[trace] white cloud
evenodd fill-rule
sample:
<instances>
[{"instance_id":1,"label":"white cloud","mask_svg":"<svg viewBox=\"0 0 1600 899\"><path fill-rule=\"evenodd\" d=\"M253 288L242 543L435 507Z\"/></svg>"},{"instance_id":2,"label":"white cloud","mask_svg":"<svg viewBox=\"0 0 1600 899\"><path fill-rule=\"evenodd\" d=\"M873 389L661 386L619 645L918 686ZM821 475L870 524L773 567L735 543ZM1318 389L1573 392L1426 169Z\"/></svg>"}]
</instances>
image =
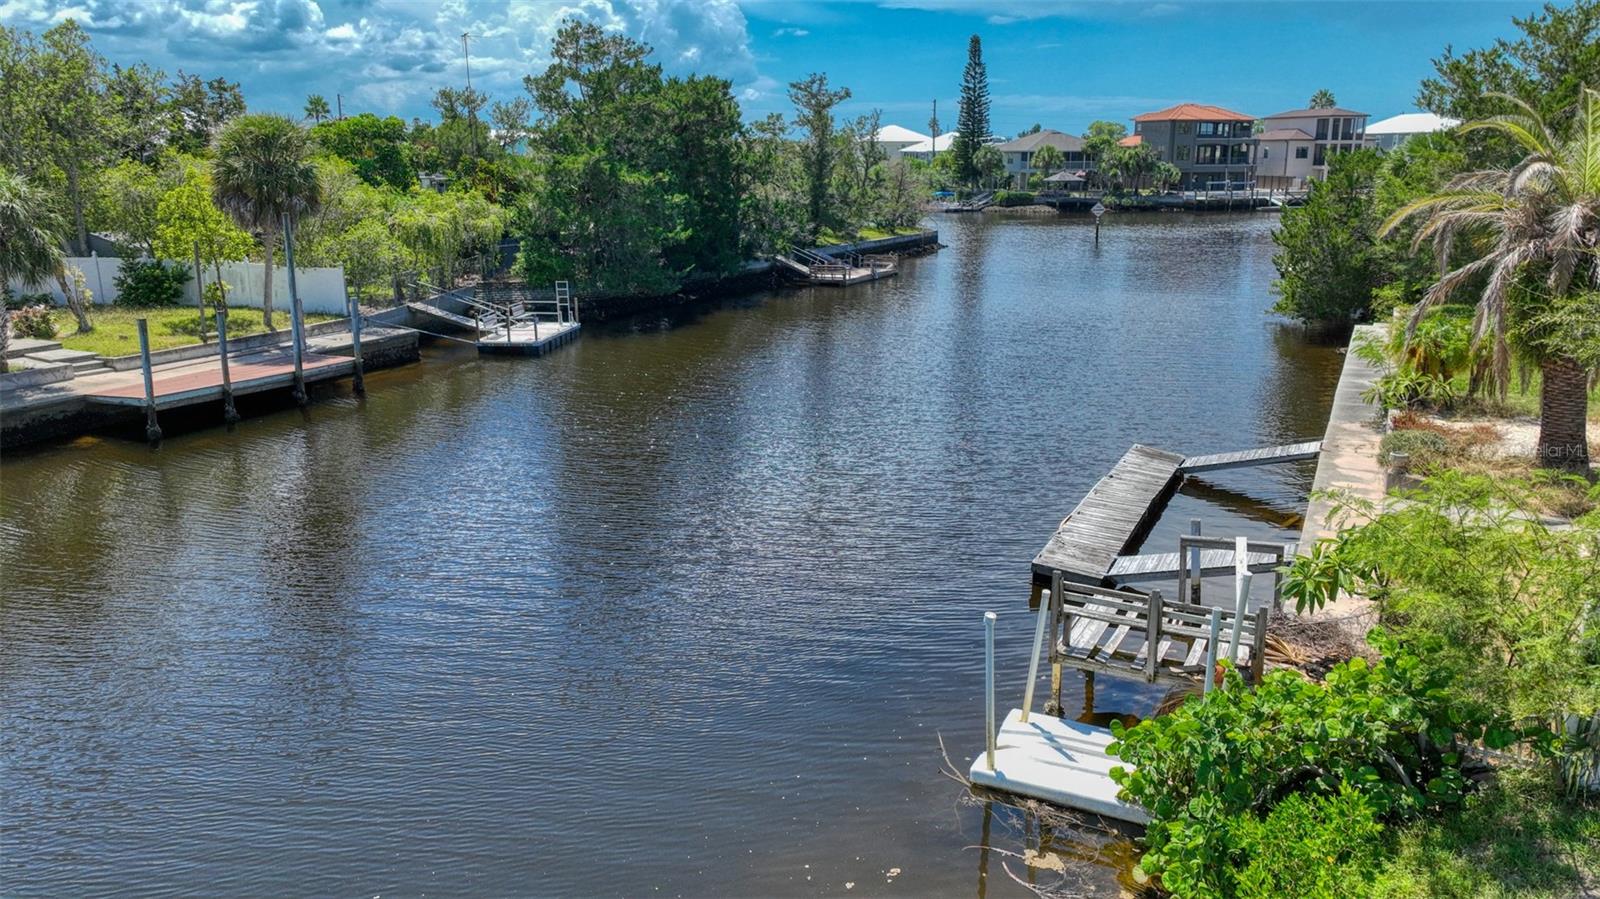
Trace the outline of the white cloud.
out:
<instances>
[{"instance_id":1,"label":"white cloud","mask_svg":"<svg viewBox=\"0 0 1600 899\"><path fill-rule=\"evenodd\" d=\"M712 74L732 80L738 94L766 92L750 43L747 22L736 0L324 0L0 0L0 22L40 31L71 15L91 33L97 49L116 62L147 61L172 73L178 69L240 81L252 107L297 110L306 93L340 94L371 106L375 112L421 112L435 89L465 82L461 34L470 31L473 85L502 100L522 95L521 77L547 66L549 42L565 18L581 18L653 45L657 59L670 74Z\"/></svg>"},{"instance_id":2,"label":"white cloud","mask_svg":"<svg viewBox=\"0 0 1600 899\"><path fill-rule=\"evenodd\" d=\"M805 37L810 34L809 30L803 28L793 27L783 27L776 29L773 33L773 37Z\"/></svg>"}]
</instances>

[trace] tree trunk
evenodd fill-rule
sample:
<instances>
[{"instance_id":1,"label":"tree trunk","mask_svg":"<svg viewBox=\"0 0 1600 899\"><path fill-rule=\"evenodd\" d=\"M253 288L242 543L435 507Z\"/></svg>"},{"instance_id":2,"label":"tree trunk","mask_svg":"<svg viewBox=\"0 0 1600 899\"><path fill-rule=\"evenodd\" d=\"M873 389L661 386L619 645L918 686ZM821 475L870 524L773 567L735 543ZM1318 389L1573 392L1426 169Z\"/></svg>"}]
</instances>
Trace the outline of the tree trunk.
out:
<instances>
[{"instance_id":1,"label":"tree trunk","mask_svg":"<svg viewBox=\"0 0 1600 899\"><path fill-rule=\"evenodd\" d=\"M266 331L276 331L273 322L273 293L274 255L277 235L275 229L270 228L263 231L262 239L265 265L263 284L263 321Z\"/></svg>"},{"instance_id":2,"label":"tree trunk","mask_svg":"<svg viewBox=\"0 0 1600 899\"><path fill-rule=\"evenodd\" d=\"M1538 463L1542 467L1586 473L1589 466L1587 439L1587 373L1581 365L1568 357L1545 361L1541 366L1540 428L1537 447Z\"/></svg>"},{"instance_id":3,"label":"tree trunk","mask_svg":"<svg viewBox=\"0 0 1600 899\"><path fill-rule=\"evenodd\" d=\"M65 268L60 268L56 275L58 285L62 292L69 310L74 314L77 323L78 333L89 333L94 329L84 302L75 277L69 276Z\"/></svg>"},{"instance_id":4,"label":"tree trunk","mask_svg":"<svg viewBox=\"0 0 1600 899\"><path fill-rule=\"evenodd\" d=\"M6 355L9 350L11 332L10 311L9 306L0 301L0 373L6 373L9 369Z\"/></svg>"}]
</instances>

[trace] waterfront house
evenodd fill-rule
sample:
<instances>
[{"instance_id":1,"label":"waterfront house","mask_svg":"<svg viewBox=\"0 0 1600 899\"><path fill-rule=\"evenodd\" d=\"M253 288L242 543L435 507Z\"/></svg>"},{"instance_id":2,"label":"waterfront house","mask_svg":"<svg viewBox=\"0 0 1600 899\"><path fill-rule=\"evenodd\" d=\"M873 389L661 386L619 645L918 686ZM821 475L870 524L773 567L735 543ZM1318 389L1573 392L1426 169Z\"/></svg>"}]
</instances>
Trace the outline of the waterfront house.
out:
<instances>
[{"instance_id":1,"label":"waterfront house","mask_svg":"<svg viewBox=\"0 0 1600 899\"><path fill-rule=\"evenodd\" d=\"M885 159L892 161L901 158L905 149L929 140L929 136L895 124L882 125L874 136L874 142L885 152Z\"/></svg>"},{"instance_id":2,"label":"waterfront house","mask_svg":"<svg viewBox=\"0 0 1600 899\"><path fill-rule=\"evenodd\" d=\"M1460 124L1459 120L1425 112L1418 112L1397 115L1366 126L1366 135L1377 148L1387 151L1396 147L1412 136L1452 129Z\"/></svg>"},{"instance_id":3,"label":"waterfront house","mask_svg":"<svg viewBox=\"0 0 1600 899\"><path fill-rule=\"evenodd\" d=\"M997 144L996 149L1002 154L1008 179L1015 189L1026 190L1033 175L1052 175L1056 172L1044 172L1037 169L1031 164L1037 151L1046 146L1054 147L1063 157L1063 169L1074 172L1088 167L1082 139L1056 130L1045 129Z\"/></svg>"},{"instance_id":4,"label":"waterfront house","mask_svg":"<svg viewBox=\"0 0 1600 899\"><path fill-rule=\"evenodd\" d=\"M1273 172L1273 184L1262 182L1261 187L1271 186L1282 189L1301 189L1306 181L1325 177L1330 156L1369 145L1366 133L1367 114L1337 107L1319 109L1309 108L1281 112L1262 119L1260 139L1266 156L1257 160L1258 175ZM1267 134L1278 135L1277 139L1265 143ZM1291 133L1299 132L1309 137L1309 142ZM1279 156L1280 151L1290 154L1289 159ZM1279 183L1288 178L1294 183Z\"/></svg>"},{"instance_id":5,"label":"waterfront house","mask_svg":"<svg viewBox=\"0 0 1600 899\"><path fill-rule=\"evenodd\" d=\"M900 150L900 157L905 158L917 159L925 162L931 162L936 154L942 154L949 151L958 132L952 130L933 138L927 138L917 143L905 147Z\"/></svg>"},{"instance_id":6,"label":"waterfront house","mask_svg":"<svg viewBox=\"0 0 1600 899\"><path fill-rule=\"evenodd\" d=\"M1253 116L1216 106L1196 103L1182 103L1171 107L1133 117L1134 130L1126 145L1144 144L1152 147L1158 159L1172 163L1181 173L1179 185L1184 190L1246 189L1254 180L1255 145Z\"/></svg>"}]
</instances>

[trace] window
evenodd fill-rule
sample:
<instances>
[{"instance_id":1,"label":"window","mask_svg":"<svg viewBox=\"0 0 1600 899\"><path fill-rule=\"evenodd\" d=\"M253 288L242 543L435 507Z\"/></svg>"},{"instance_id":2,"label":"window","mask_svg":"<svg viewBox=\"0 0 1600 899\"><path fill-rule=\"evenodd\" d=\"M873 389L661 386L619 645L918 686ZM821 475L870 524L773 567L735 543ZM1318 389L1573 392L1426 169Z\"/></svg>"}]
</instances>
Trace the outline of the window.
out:
<instances>
[{"instance_id":1,"label":"window","mask_svg":"<svg viewBox=\"0 0 1600 899\"><path fill-rule=\"evenodd\" d=\"M1193 123L1185 121L1178 124L1178 132L1181 134L1190 134L1193 129Z\"/></svg>"},{"instance_id":2,"label":"window","mask_svg":"<svg viewBox=\"0 0 1600 899\"><path fill-rule=\"evenodd\" d=\"M1262 159L1267 159L1270 155L1270 148L1263 147L1260 154Z\"/></svg>"},{"instance_id":3,"label":"window","mask_svg":"<svg viewBox=\"0 0 1600 899\"><path fill-rule=\"evenodd\" d=\"M1217 127L1216 123L1210 122L1202 122L1199 126L1198 134L1202 137L1215 136L1217 131Z\"/></svg>"},{"instance_id":4,"label":"window","mask_svg":"<svg viewBox=\"0 0 1600 899\"><path fill-rule=\"evenodd\" d=\"M1324 140L1328 139L1329 133L1329 119L1320 117L1317 121L1315 136L1316 140Z\"/></svg>"},{"instance_id":5,"label":"window","mask_svg":"<svg viewBox=\"0 0 1600 899\"><path fill-rule=\"evenodd\" d=\"M1351 140L1353 136L1353 120L1350 118L1345 118L1341 120L1342 124L1340 136L1342 140Z\"/></svg>"},{"instance_id":6,"label":"window","mask_svg":"<svg viewBox=\"0 0 1600 899\"><path fill-rule=\"evenodd\" d=\"M1304 159L1308 158L1308 148L1304 146L1295 147L1295 159Z\"/></svg>"},{"instance_id":7,"label":"window","mask_svg":"<svg viewBox=\"0 0 1600 899\"><path fill-rule=\"evenodd\" d=\"M1313 165L1318 166L1324 165L1326 161L1325 154L1325 145L1319 143L1315 148L1315 153L1313 159Z\"/></svg>"}]
</instances>

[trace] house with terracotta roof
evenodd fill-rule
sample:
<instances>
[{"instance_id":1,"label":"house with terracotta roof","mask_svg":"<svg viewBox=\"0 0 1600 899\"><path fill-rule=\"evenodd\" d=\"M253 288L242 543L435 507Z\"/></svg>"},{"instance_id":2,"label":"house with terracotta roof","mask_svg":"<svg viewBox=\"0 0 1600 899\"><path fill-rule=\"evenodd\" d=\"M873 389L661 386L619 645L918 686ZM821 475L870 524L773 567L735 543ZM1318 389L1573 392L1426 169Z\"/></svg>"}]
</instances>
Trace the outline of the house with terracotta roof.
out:
<instances>
[{"instance_id":1,"label":"house with terracotta roof","mask_svg":"<svg viewBox=\"0 0 1600 899\"><path fill-rule=\"evenodd\" d=\"M1333 108L1288 110L1264 118L1261 123L1262 133L1259 137L1261 151L1257 161L1258 177L1267 176L1270 180L1261 182L1260 186L1281 189L1301 189L1307 180L1324 178L1332 155L1371 145L1366 133L1368 114L1344 108ZM1267 134L1277 135L1273 141L1267 141Z\"/></svg>"},{"instance_id":2,"label":"house with terracotta roof","mask_svg":"<svg viewBox=\"0 0 1600 899\"><path fill-rule=\"evenodd\" d=\"M1214 105L1182 103L1165 109L1133 116L1134 132L1127 140L1152 147L1158 159L1172 163L1182 174L1179 186L1185 190L1244 189L1254 180L1255 148L1254 117Z\"/></svg>"}]
</instances>

